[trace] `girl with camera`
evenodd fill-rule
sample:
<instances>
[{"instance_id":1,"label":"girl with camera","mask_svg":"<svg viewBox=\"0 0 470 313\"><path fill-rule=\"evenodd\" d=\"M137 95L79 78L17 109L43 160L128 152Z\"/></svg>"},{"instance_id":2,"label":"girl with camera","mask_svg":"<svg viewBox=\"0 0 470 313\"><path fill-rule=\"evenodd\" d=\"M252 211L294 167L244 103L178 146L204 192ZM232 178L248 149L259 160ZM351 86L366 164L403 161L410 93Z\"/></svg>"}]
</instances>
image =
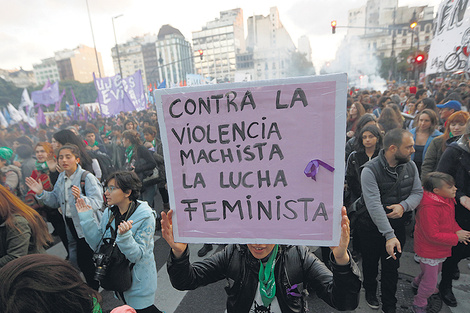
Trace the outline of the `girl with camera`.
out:
<instances>
[{"instance_id":1,"label":"girl with camera","mask_svg":"<svg viewBox=\"0 0 470 313\"><path fill-rule=\"evenodd\" d=\"M142 184L135 172L117 172L109 175L105 188L105 195L109 207L105 209L100 225L93 217L93 210L81 199L77 199L77 208L81 226L84 231L86 241L96 252L103 243L102 238L112 238L115 231L115 244L126 258L133 265L131 270L132 282L130 289L116 294L122 301L135 309L139 313L158 313L162 312L153 304L157 287L157 271L153 251L156 214L146 202L138 201ZM109 271L112 264L106 264ZM96 274L106 275L98 272Z\"/></svg>"}]
</instances>

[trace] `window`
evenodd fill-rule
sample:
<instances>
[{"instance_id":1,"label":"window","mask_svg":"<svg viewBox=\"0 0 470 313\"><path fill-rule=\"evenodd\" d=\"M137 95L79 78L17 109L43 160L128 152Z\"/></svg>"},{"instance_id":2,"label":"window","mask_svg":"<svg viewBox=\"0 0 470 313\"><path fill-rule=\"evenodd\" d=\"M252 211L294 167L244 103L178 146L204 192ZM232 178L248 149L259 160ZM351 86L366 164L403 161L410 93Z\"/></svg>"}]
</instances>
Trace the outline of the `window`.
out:
<instances>
[{"instance_id":1,"label":"window","mask_svg":"<svg viewBox=\"0 0 470 313\"><path fill-rule=\"evenodd\" d=\"M406 44L407 43L407 39L405 38L406 39L402 39L402 44Z\"/></svg>"}]
</instances>

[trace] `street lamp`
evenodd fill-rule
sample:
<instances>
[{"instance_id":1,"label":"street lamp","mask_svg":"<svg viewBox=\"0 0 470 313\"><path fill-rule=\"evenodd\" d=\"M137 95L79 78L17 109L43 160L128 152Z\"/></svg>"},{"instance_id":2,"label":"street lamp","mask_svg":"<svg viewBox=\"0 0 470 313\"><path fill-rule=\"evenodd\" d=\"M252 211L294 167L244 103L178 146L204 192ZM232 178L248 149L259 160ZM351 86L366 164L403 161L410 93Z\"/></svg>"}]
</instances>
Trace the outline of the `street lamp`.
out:
<instances>
[{"instance_id":1,"label":"street lamp","mask_svg":"<svg viewBox=\"0 0 470 313\"><path fill-rule=\"evenodd\" d=\"M112 17L113 33L114 33L115 43L116 51L117 53L118 63L121 79L123 79L122 70L120 59L119 51L118 46L115 29L114 20L124 15L122 14L120 14L120 15Z\"/></svg>"}]
</instances>

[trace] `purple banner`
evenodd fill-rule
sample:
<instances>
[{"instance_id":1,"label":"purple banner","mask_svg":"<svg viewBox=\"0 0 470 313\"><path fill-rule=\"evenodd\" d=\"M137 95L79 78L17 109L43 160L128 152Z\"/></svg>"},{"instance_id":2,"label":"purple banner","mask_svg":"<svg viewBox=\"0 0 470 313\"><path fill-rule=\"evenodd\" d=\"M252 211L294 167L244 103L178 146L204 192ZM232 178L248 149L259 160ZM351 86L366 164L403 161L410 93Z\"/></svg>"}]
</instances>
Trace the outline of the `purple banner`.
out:
<instances>
[{"instance_id":1,"label":"purple banner","mask_svg":"<svg viewBox=\"0 0 470 313\"><path fill-rule=\"evenodd\" d=\"M98 95L98 101L101 107L101 111L104 116L110 116L115 115L122 111L126 112L136 110L144 110L146 107L145 88L144 88L140 69L134 74L123 79L122 80L119 74L112 77L101 78L97 78L94 76L95 85Z\"/></svg>"},{"instance_id":2,"label":"purple banner","mask_svg":"<svg viewBox=\"0 0 470 313\"><path fill-rule=\"evenodd\" d=\"M38 91L33 91L31 95L32 95L32 101L37 104L42 104L48 106L51 104L54 104L59 101L59 86L58 82L56 82L53 84L48 88L44 90Z\"/></svg>"}]
</instances>

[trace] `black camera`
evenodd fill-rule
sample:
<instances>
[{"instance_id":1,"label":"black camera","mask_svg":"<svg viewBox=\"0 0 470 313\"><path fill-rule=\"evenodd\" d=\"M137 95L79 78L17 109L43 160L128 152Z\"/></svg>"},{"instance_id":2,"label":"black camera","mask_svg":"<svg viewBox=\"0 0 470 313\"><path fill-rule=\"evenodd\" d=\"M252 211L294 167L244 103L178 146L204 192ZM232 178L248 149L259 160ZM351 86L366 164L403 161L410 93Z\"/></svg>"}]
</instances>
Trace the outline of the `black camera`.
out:
<instances>
[{"instance_id":1,"label":"black camera","mask_svg":"<svg viewBox=\"0 0 470 313\"><path fill-rule=\"evenodd\" d=\"M95 269L94 280L99 281L103 280L106 275L107 268L109 264L109 256L105 254L101 253L95 253L92 259L95 265Z\"/></svg>"}]
</instances>

